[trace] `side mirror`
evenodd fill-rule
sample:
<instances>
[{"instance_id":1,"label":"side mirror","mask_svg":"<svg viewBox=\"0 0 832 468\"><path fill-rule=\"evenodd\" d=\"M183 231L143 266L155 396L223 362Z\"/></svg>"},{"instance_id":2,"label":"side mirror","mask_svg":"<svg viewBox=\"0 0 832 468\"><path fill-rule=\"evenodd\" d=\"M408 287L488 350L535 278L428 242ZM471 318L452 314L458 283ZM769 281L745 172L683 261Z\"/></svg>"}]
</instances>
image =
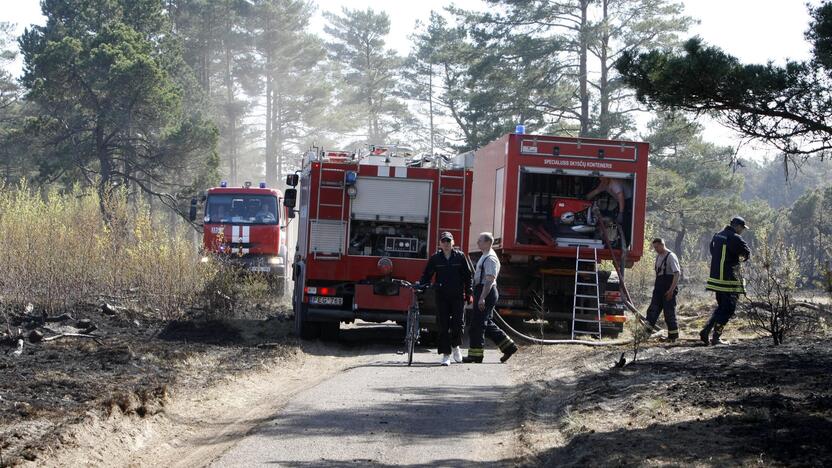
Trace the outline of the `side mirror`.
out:
<instances>
[{"instance_id":1,"label":"side mirror","mask_svg":"<svg viewBox=\"0 0 832 468\"><path fill-rule=\"evenodd\" d=\"M192 198L190 202L189 213L189 219L192 223L196 220L197 210L197 200L196 198Z\"/></svg>"},{"instance_id":2,"label":"side mirror","mask_svg":"<svg viewBox=\"0 0 832 468\"><path fill-rule=\"evenodd\" d=\"M299 176L296 174L288 174L286 180L286 184L291 187L294 187L298 185L299 180Z\"/></svg>"},{"instance_id":3,"label":"side mirror","mask_svg":"<svg viewBox=\"0 0 832 468\"><path fill-rule=\"evenodd\" d=\"M297 190L293 188L285 190L283 200L283 204L288 210L288 218L294 218L294 209L296 205L297 195Z\"/></svg>"}]
</instances>

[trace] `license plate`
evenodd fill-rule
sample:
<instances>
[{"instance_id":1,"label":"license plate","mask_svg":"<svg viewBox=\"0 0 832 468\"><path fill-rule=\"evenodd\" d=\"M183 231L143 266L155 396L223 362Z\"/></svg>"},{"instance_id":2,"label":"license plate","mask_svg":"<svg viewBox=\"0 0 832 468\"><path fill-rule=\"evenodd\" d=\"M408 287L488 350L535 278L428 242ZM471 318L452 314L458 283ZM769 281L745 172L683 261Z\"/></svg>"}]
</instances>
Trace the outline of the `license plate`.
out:
<instances>
[{"instance_id":1,"label":"license plate","mask_svg":"<svg viewBox=\"0 0 832 468\"><path fill-rule=\"evenodd\" d=\"M249 267L249 271L256 272L264 272L266 273L270 272L270 267L266 266L251 266L253 267Z\"/></svg>"},{"instance_id":2,"label":"license plate","mask_svg":"<svg viewBox=\"0 0 832 468\"><path fill-rule=\"evenodd\" d=\"M315 296L309 296L309 304L328 305L337 305L339 306L343 304L343 297Z\"/></svg>"}]
</instances>

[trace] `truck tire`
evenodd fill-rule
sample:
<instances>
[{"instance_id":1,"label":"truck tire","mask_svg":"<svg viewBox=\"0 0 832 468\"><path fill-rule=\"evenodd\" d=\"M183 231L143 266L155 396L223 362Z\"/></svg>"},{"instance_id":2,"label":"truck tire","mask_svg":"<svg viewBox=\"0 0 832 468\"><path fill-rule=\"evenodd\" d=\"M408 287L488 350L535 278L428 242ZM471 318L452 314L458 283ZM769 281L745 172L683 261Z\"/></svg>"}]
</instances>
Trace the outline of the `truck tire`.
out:
<instances>
[{"instance_id":1,"label":"truck tire","mask_svg":"<svg viewBox=\"0 0 832 468\"><path fill-rule=\"evenodd\" d=\"M309 320L305 320L306 310L306 305L304 305L301 313L295 312L295 333L301 340L313 340L321 336L321 322L310 322Z\"/></svg>"},{"instance_id":2,"label":"truck tire","mask_svg":"<svg viewBox=\"0 0 832 468\"><path fill-rule=\"evenodd\" d=\"M307 315L308 305L302 302L303 292L303 264L297 265L297 276L298 280L294 282L294 288L292 300L295 322L295 335L304 340L312 340L320 337L320 323L316 322L311 322L307 320Z\"/></svg>"},{"instance_id":3,"label":"truck tire","mask_svg":"<svg viewBox=\"0 0 832 468\"><path fill-rule=\"evenodd\" d=\"M560 319L556 320L547 320L546 326L546 330L559 334L571 334L572 330L572 324L571 320L565 320Z\"/></svg>"},{"instance_id":4,"label":"truck tire","mask_svg":"<svg viewBox=\"0 0 832 468\"><path fill-rule=\"evenodd\" d=\"M617 339L622 331L616 330L606 329L602 329L602 335L604 338L608 338Z\"/></svg>"},{"instance_id":5,"label":"truck tire","mask_svg":"<svg viewBox=\"0 0 832 468\"><path fill-rule=\"evenodd\" d=\"M340 328L340 322L320 322L316 324L319 326L321 339L324 341L337 341L339 336Z\"/></svg>"},{"instance_id":6,"label":"truck tire","mask_svg":"<svg viewBox=\"0 0 832 468\"><path fill-rule=\"evenodd\" d=\"M296 308L295 317L295 334L300 338L304 340L313 340L318 338L321 333L320 322L313 322L306 320L306 313L307 305L303 303L300 307Z\"/></svg>"}]
</instances>

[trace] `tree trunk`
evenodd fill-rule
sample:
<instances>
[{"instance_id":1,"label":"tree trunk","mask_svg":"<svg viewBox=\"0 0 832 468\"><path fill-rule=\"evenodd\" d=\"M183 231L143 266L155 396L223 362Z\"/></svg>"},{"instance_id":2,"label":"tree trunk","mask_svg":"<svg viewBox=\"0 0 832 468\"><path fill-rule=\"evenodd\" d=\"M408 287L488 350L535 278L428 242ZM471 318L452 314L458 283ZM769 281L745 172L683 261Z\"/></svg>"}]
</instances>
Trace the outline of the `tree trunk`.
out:
<instances>
[{"instance_id":1,"label":"tree trunk","mask_svg":"<svg viewBox=\"0 0 832 468\"><path fill-rule=\"evenodd\" d=\"M236 124L237 116L234 107L235 98L234 93L234 85L231 70L231 64L232 60L230 47L226 39L224 41L225 75L226 97L226 104L227 108L226 113L228 121L228 157L230 181L233 186L237 186L237 129ZM227 33L230 32L231 25L226 25Z\"/></svg>"},{"instance_id":2,"label":"tree trunk","mask_svg":"<svg viewBox=\"0 0 832 468\"><path fill-rule=\"evenodd\" d=\"M686 235L686 227L683 223L680 230L676 234L674 242L674 251L678 257L682 256L684 246L684 242ZM683 216L681 219L684 220Z\"/></svg>"},{"instance_id":3,"label":"tree trunk","mask_svg":"<svg viewBox=\"0 0 832 468\"><path fill-rule=\"evenodd\" d=\"M111 188L112 172L113 168L109 153L106 148L104 141L104 131L99 124L94 130L94 134L96 145L96 153L99 163L100 176L98 184L99 206L102 215L106 223L109 224L111 220L108 205L111 192Z\"/></svg>"},{"instance_id":4,"label":"tree trunk","mask_svg":"<svg viewBox=\"0 0 832 468\"><path fill-rule=\"evenodd\" d=\"M210 59L211 39L213 31L212 14L211 7L205 9L203 28L203 35L202 48L200 58L202 65L200 80L204 90L209 97L211 93L210 72Z\"/></svg>"},{"instance_id":5,"label":"tree trunk","mask_svg":"<svg viewBox=\"0 0 832 468\"><path fill-rule=\"evenodd\" d=\"M600 49L600 70L601 72L599 86L600 100L599 123L599 132L598 137L606 139L609 138L611 124L609 112L610 101L608 52L609 48L610 35L609 30L609 17L608 12L609 0L602 0L602 27Z\"/></svg>"},{"instance_id":6,"label":"tree trunk","mask_svg":"<svg viewBox=\"0 0 832 468\"><path fill-rule=\"evenodd\" d=\"M271 44L267 44L266 49L266 114L265 137L265 154L264 159L266 180L269 181L276 177L276 169L274 165L273 130L273 97L274 93L273 86L273 77ZM270 22L267 22L267 28L270 28ZM272 36L268 32L265 37Z\"/></svg>"},{"instance_id":7,"label":"tree trunk","mask_svg":"<svg viewBox=\"0 0 832 468\"><path fill-rule=\"evenodd\" d=\"M580 131L579 136L584 137L589 135L589 124L590 120L589 113L588 71L587 63L588 59L589 30L588 19L588 11L590 0L580 0L581 16L581 21L579 33L579 88L580 110Z\"/></svg>"},{"instance_id":8,"label":"tree trunk","mask_svg":"<svg viewBox=\"0 0 832 468\"><path fill-rule=\"evenodd\" d=\"M278 181L282 178L283 170L283 163L284 131L287 123L283 121L284 109L282 98L283 96L280 87L281 80L276 80L275 84L273 109L274 118L272 126L272 130L274 141L272 146L275 153L274 159L276 164L273 178L267 177L267 182L270 187L277 187Z\"/></svg>"},{"instance_id":9,"label":"tree trunk","mask_svg":"<svg viewBox=\"0 0 832 468\"><path fill-rule=\"evenodd\" d=\"M382 144L385 142L375 141L377 140L375 120L375 114L373 100L374 91L372 86L370 77L367 75L372 71L371 52L369 44L366 44L365 51L365 74L364 78L366 87L367 101L367 118L368 130L367 135L368 143L375 144Z\"/></svg>"},{"instance_id":10,"label":"tree trunk","mask_svg":"<svg viewBox=\"0 0 832 468\"><path fill-rule=\"evenodd\" d=\"M430 136L430 154L432 159L435 153L434 142L435 138L433 102L433 88L432 84L433 80L433 66L432 62L429 63L428 82L428 92L429 114Z\"/></svg>"}]
</instances>

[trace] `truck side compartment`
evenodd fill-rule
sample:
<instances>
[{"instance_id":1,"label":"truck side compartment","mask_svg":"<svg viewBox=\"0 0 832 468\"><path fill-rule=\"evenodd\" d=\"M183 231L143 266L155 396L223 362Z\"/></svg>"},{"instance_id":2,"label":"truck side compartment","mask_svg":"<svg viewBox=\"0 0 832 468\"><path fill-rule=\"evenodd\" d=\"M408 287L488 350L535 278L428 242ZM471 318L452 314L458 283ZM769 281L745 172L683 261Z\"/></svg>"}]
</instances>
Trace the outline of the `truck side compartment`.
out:
<instances>
[{"instance_id":1,"label":"truck side compartment","mask_svg":"<svg viewBox=\"0 0 832 468\"><path fill-rule=\"evenodd\" d=\"M646 198L648 144L644 143L536 135L508 134L476 151L473 158L475 179L469 245L474 245L479 232L492 232L495 238L494 248L504 263L499 280L500 298L497 306L502 315L519 319L539 318L552 322L571 322L575 297L575 252L578 245L596 250L600 261L612 259L603 239L608 238L617 259L626 253L626 265L631 266L642 257ZM599 274L600 309L603 328L612 335L623 330L624 310L618 289L618 274L602 270ZM621 207L617 194L602 190L590 200L587 196L603 181L614 186L624 200ZM608 232L600 233L597 217L603 218ZM588 314L576 308L575 318L588 319ZM474 259L479 252L471 252Z\"/></svg>"}]
</instances>

